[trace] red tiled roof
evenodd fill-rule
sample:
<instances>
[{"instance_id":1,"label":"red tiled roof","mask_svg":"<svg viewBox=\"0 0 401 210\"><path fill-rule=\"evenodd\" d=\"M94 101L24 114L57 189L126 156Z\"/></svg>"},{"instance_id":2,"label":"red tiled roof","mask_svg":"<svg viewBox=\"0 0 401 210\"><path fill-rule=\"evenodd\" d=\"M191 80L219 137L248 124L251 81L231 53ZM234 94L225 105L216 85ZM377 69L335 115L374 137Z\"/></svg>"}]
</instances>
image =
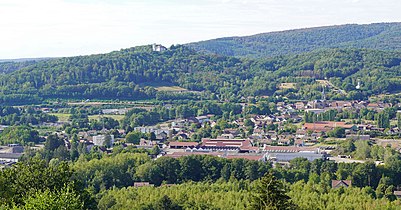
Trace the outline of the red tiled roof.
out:
<instances>
[{"instance_id":1,"label":"red tiled roof","mask_svg":"<svg viewBox=\"0 0 401 210\"><path fill-rule=\"evenodd\" d=\"M196 155L204 155L219 156L223 154L217 153L201 152L174 152L171 154L167 154L164 156L168 157L177 158L185 156Z\"/></svg>"},{"instance_id":2,"label":"red tiled roof","mask_svg":"<svg viewBox=\"0 0 401 210\"><path fill-rule=\"evenodd\" d=\"M305 123L303 127L307 130L318 131L327 131L332 129L336 127L349 128L347 129L352 128L353 125L351 124L347 124L344 122L325 121L320 122L310 123Z\"/></svg>"},{"instance_id":3,"label":"red tiled roof","mask_svg":"<svg viewBox=\"0 0 401 210\"><path fill-rule=\"evenodd\" d=\"M171 146L175 147L179 146L177 147L189 147L194 146L194 147L199 145L199 143L195 142L180 142L176 141L174 142L170 142L169 144L170 148Z\"/></svg>"},{"instance_id":4,"label":"red tiled roof","mask_svg":"<svg viewBox=\"0 0 401 210\"><path fill-rule=\"evenodd\" d=\"M252 146L250 140L246 139L213 139L205 138L203 139L202 140L202 146L209 147L247 147Z\"/></svg>"},{"instance_id":5,"label":"red tiled roof","mask_svg":"<svg viewBox=\"0 0 401 210\"><path fill-rule=\"evenodd\" d=\"M342 185L347 186L345 187L351 186L351 180L332 180L332 188L335 188Z\"/></svg>"}]
</instances>

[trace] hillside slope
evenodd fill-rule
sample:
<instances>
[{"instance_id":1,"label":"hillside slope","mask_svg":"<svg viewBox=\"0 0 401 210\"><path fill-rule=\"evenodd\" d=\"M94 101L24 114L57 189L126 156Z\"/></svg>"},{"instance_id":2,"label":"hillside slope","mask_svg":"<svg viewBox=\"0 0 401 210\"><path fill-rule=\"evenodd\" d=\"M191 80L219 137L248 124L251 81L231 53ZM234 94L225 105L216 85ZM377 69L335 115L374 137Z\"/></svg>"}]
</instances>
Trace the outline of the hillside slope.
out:
<instances>
[{"instance_id":1,"label":"hillside slope","mask_svg":"<svg viewBox=\"0 0 401 210\"><path fill-rule=\"evenodd\" d=\"M270 57L282 55L299 54L305 52L309 52L317 49L338 48L359 48L385 50L401 50L401 23L377 23L373 24L363 25L351 24L334 26L310 28L258 34L250 36L221 38L187 44L188 46L198 51L229 56L252 57Z\"/></svg>"},{"instance_id":2,"label":"hillside slope","mask_svg":"<svg viewBox=\"0 0 401 210\"><path fill-rule=\"evenodd\" d=\"M0 103L32 102L50 98L81 99L125 99L130 100L153 99L217 99L225 101L231 101L250 96L282 95L292 99L302 99L307 100L321 98L322 80L326 79L338 89L344 90L339 92L333 88L327 89L327 98L334 99L338 98L361 99L371 95L398 91L401 87L401 53L374 50L338 49L319 50L298 55L286 56L264 59L257 59L239 58L198 53L184 46L175 46L164 52L152 52L151 46L143 46L97 55L61 58L38 62L13 72L0 76ZM190 91L177 91L169 92L156 90L157 85L179 86ZM361 90L355 90L358 80L362 85ZM283 83L292 83L286 88L282 88Z\"/></svg>"}]
</instances>

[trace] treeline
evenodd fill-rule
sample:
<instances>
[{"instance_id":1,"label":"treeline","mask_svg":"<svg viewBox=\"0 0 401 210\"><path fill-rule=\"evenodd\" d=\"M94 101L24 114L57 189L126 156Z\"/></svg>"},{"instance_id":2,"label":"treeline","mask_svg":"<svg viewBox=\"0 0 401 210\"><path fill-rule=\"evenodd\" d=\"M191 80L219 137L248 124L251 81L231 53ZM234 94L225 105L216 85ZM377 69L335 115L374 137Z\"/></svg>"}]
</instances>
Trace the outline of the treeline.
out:
<instances>
[{"instance_id":1,"label":"treeline","mask_svg":"<svg viewBox=\"0 0 401 210\"><path fill-rule=\"evenodd\" d=\"M29 126L25 125L23 126L14 126L6 128L0 133L0 145L13 144L17 144L34 146L34 144L38 143L43 140L39 135L38 131L34 130Z\"/></svg>"},{"instance_id":2,"label":"treeline","mask_svg":"<svg viewBox=\"0 0 401 210\"><path fill-rule=\"evenodd\" d=\"M47 163L46 161L35 158L23 163L14 164L11 168L0 170L0 208L3 209L96 209L96 202L86 189L81 185L79 180L73 178L74 173L66 162L57 162Z\"/></svg>"},{"instance_id":3,"label":"treeline","mask_svg":"<svg viewBox=\"0 0 401 210\"><path fill-rule=\"evenodd\" d=\"M5 125L13 126L16 125L37 125L41 123L45 123L56 122L58 121L58 119L55 115L50 115L39 110L34 110L34 108L32 107L27 107L17 108L9 106L0 106L0 124Z\"/></svg>"},{"instance_id":4,"label":"treeline","mask_svg":"<svg viewBox=\"0 0 401 210\"><path fill-rule=\"evenodd\" d=\"M210 182L188 183L172 186L164 186L156 188L150 187L143 187L139 188L131 187L120 189L113 189L105 192L97 205L99 209L149 209L149 207L153 207L161 206L161 202L174 207L169 209L231 209L236 210L249 209L253 209L250 201L254 193L254 188L251 186L257 184L246 181L237 181L233 180L229 182L208 183ZM299 181L288 187L287 188L287 194L295 205L291 209L300 209L304 210L321 209L398 209L401 204L398 200L392 202L385 198L376 199L372 194L372 189L368 187L364 188L347 188L320 190L320 183Z\"/></svg>"},{"instance_id":5,"label":"treeline","mask_svg":"<svg viewBox=\"0 0 401 210\"><path fill-rule=\"evenodd\" d=\"M188 46L199 51L229 56L252 57L260 58L302 53L324 48L360 48L369 49L392 50L401 50L401 43L396 41L399 37L398 31L401 29L401 23L374 23L376 24L362 25L350 24L344 25L312 28L266 33L242 37L231 37L215 39L188 44Z\"/></svg>"},{"instance_id":6,"label":"treeline","mask_svg":"<svg viewBox=\"0 0 401 210\"><path fill-rule=\"evenodd\" d=\"M124 190L120 191L116 186L109 190L105 190L100 193L96 193L85 187L82 183L78 174L65 162L60 162L55 159L48 164L44 161L38 158L34 158L26 162L15 164L10 168L0 171L0 181L1 185L0 198L0 208L5 209L114 209L193 209L196 205L197 208L208 209L212 206L224 209L232 205L227 206L227 201L225 194L230 197L237 196L241 197L230 201L230 203L235 202L235 209L242 207L248 206L255 210L265 208L286 209L297 206L291 202L286 194L286 190L282 182L278 180L271 174L267 173L259 180L253 182L232 180L232 182L226 183L221 181L210 188L207 183L177 185L170 189L187 187L178 193L184 196L178 203L175 197L170 198L166 193L165 188L159 188L161 193L151 195L146 193L140 198L136 198L137 192L128 193L132 188L119 188ZM126 202L122 203L118 198L136 199L135 203ZM199 201L209 201L206 203L199 203L193 199L199 198L203 195L204 197ZM136 161L141 161L138 155L136 158L131 158L131 163L135 164ZM153 191L154 188L143 187L142 190L149 190ZM219 192L223 194L218 196L207 198ZM117 162L117 166L120 166L120 162ZM141 199L147 199L146 203ZM252 191L252 194L245 194ZM93 172L90 168L88 172Z\"/></svg>"},{"instance_id":7,"label":"treeline","mask_svg":"<svg viewBox=\"0 0 401 210\"><path fill-rule=\"evenodd\" d=\"M16 71L20 69L36 63L36 61L31 61L13 62L9 61L5 62L1 62L0 60L0 74L5 74L10 73L14 71Z\"/></svg>"},{"instance_id":8,"label":"treeline","mask_svg":"<svg viewBox=\"0 0 401 210\"><path fill-rule=\"evenodd\" d=\"M71 171L67 177L75 183L79 183L78 189L72 186L68 189L57 187L58 191L46 191L48 184L41 188L34 184L27 185L39 190L32 192L49 194L69 192L85 192L95 198L97 207L101 209L110 208L126 208L129 204L139 208L153 206L168 202L184 209L191 205L200 207L201 203L192 200L199 197L197 189L204 191L205 199L217 192L227 192L210 200L207 204L218 209L225 205L229 206L234 205L233 209L241 209L252 206L250 199L257 188L251 182L265 176L267 172L277 178L284 181L289 190L288 194L295 206L305 209L325 208L356 208L363 203L369 210L373 207L381 208L385 206L391 207L399 204L392 192L401 184L401 155L389 149L382 154L384 165L377 165L373 162L359 163L337 163L333 161L318 159L311 162L306 159L298 158L292 160L288 166L277 165L273 167L268 163L243 159L227 159L206 155L194 155L177 158L163 157L152 160L149 156L149 151L130 148L115 147L112 154L105 153L94 147L89 151L84 147L67 151L65 159L58 155L60 148L65 147L65 143L54 136L48 136L43 152L33 151L28 153L29 157L23 158L21 163L16 166L21 167L27 160L29 167L35 167L29 161L43 159L47 160L49 169L57 173L55 166L65 167L63 160L70 160ZM30 196L33 201L43 196L29 194L15 195L10 190L20 188L12 188L5 191L10 193L0 194L0 198L4 198L3 204L14 202L24 205L27 201L25 196ZM331 189L331 180L351 180L353 188L348 189ZM160 188L145 187L140 189L131 187L134 182L149 182ZM226 198L232 195L241 197L234 202L222 201L222 197ZM186 193L185 186L192 187L194 193L188 192L184 200L182 193ZM0 183L4 174L15 173L14 169L6 170L0 174ZM30 173L39 173L33 177L46 176L29 168ZM77 196L79 205L86 205L81 198ZM9 200L10 196L15 197L20 196L18 201ZM21 177L26 177L16 174L21 179L18 184L24 181ZM346 198L350 201L336 202ZM53 185L50 178L48 183ZM184 184L172 186L170 184ZM134 199L136 204L130 203ZM382 153L376 149L377 154ZM165 202L158 201L163 198ZM4 186L10 188L10 184Z\"/></svg>"},{"instance_id":9,"label":"treeline","mask_svg":"<svg viewBox=\"0 0 401 210\"><path fill-rule=\"evenodd\" d=\"M398 186L401 186L401 156L390 148L382 149L377 146L371 148L367 145L359 145L358 141L347 145L345 153L350 152L359 158L370 158L383 161L384 165L377 165L373 162L357 163L337 163L333 161L318 159L311 162L302 158L291 160L289 166L282 167L278 165L273 168L267 163L242 159L227 159L206 155L194 155L178 158L162 157L152 161L148 156L152 151L129 149L125 149L121 147L115 147L111 156L94 147L89 151L84 144L75 144L70 151L66 151L64 142L49 136L46 141L44 152L26 154L32 157L38 156L51 162L57 160L68 160L75 161L72 166L86 187L96 193L114 186L125 187L132 185L132 183L141 181L150 182L156 185L167 184L177 184L189 181L210 181L214 182L218 180L254 180L259 178L268 171L273 173L278 178L290 183L301 181L308 182L312 181L326 183L326 191L330 186L331 180L351 180L354 187L371 187L378 194L393 190ZM346 147L344 142L340 147ZM64 156L59 155L64 150Z\"/></svg>"},{"instance_id":10,"label":"treeline","mask_svg":"<svg viewBox=\"0 0 401 210\"><path fill-rule=\"evenodd\" d=\"M131 185L121 180L105 177L101 174L108 173L113 177L123 177L125 172L117 169L125 167L132 170L144 161L149 161L147 157L139 154L120 154L113 159L84 162L78 162L76 166L71 167L65 162L61 162L55 159L49 163L38 158L34 158L26 162L17 164L10 168L0 171L0 207L6 209L142 209L261 209L397 209L401 203L395 199L390 190L386 189L384 185L387 181L383 178L376 190L370 187L355 187L334 189L329 186L331 181L327 175L322 180L317 176L313 176L307 181L302 180L291 183L279 181L271 173L267 173L259 179L253 181L249 180L237 180L233 177L228 181L221 179L215 182L187 182L176 185L166 185L158 187L121 187L121 185ZM92 176L92 181L103 186L101 182L114 181L116 185L98 193L81 181L86 176ZM116 161L114 165L111 161Z\"/></svg>"},{"instance_id":11,"label":"treeline","mask_svg":"<svg viewBox=\"0 0 401 210\"><path fill-rule=\"evenodd\" d=\"M369 50L339 49L321 50L294 56L284 56L265 59L244 59L214 55L207 55L196 52L184 46L173 46L165 52L151 52L151 46L145 46L121 50L106 54L53 59L45 61L41 61L0 77L0 102L9 103L22 103L23 96L30 103L35 103L44 99L52 98L67 99L112 99L135 100L147 99L170 100L203 100L238 101L250 96L284 96L290 99L297 99L308 100L321 98L322 86L315 80L327 78L336 86L346 91L345 95L340 92L327 90L327 99L365 99L371 95L397 91L401 87L400 74L401 54L396 52L386 52ZM170 92L156 91L155 86L166 84L179 86L195 92ZM283 89L277 89L282 82L296 82L295 88ZM361 89L356 89L357 83L361 82Z\"/></svg>"},{"instance_id":12,"label":"treeline","mask_svg":"<svg viewBox=\"0 0 401 210\"><path fill-rule=\"evenodd\" d=\"M177 159L165 157L160 158L152 162L146 154L121 153L114 156L110 156L99 159L94 159L87 161L78 160L73 167L79 180L82 180L86 187L95 193L115 187L125 187L132 186L133 183L142 181L149 182L158 186L163 183L168 184L177 184L192 181L209 181L216 182L219 178L227 181L231 179L238 180L245 180L243 179L255 180L263 176L271 167L271 166L262 162L245 160L246 159L235 159L231 160L210 156L188 156Z\"/></svg>"}]
</instances>

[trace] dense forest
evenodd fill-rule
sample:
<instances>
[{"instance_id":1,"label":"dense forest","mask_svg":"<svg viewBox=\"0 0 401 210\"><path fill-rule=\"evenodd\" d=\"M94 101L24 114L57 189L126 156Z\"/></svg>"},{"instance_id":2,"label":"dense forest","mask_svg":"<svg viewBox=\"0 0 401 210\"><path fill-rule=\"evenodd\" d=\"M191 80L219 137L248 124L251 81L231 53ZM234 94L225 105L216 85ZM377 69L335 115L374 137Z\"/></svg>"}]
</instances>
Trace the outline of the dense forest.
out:
<instances>
[{"instance_id":1,"label":"dense forest","mask_svg":"<svg viewBox=\"0 0 401 210\"><path fill-rule=\"evenodd\" d=\"M273 168L270 164L242 159L227 159L205 155L201 156L193 155L176 159L167 157L152 160L148 155L149 151L133 148L115 148L114 154L106 154L94 148L90 151L79 149L77 156L65 150L64 157L57 135L47 138L44 150L28 152L21 162L0 172L0 204L1 208L28 209L58 209L64 206L68 209L398 209L400 204L393 194L393 190L400 184L400 154L392 154L387 157L384 165L376 166L373 162L359 163L337 163L325 160L316 160L311 162L302 158L293 159L288 166L277 165ZM352 180L352 188L331 188L332 179L343 179ZM133 187L134 182L151 182L156 186L140 187ZM75 160L69 158L75 156Z\"/></svg>"},{"instance_id":2,"label":"dense forest","mask_svg":"<svg viewBox=\"0 0 401 210\"><path fill-rule=\"evenodd\" d=\"M374 23L376 24L363 25L351 24L334 26L310 28L258 34L256 35L241 37L233 37L221 38L193 43L187 44L192 48L204 52L229 56L258 57L271 57L281 55L298 54L312 51L317 49L340 48L357 48L387 50L401 50L401 44L400 39L401 23Z\"/></svg>"},{"instance_id":3,"label":"dense forest","mask_svg":"<svg viewBox=\"0 0 401 210\"><path fill-rule=\"evenodd\" d=\"M8 61L1 62L0 60L0 74L5 74L10 73L12 72L36 63L35 61L24 61L20 62Z\"/></svg>"},{"instance_id":4,"label":"dense forest","mask_svg":"<svg viewBox=\"0 0 401 210\"><path fill-rule=\"evenodd\" d=\"M189 99L193 100L208 99L224 101L237 101L244 97L253 96L278 95L297 100L308 100L321 98L322 86L317 80L326 80L331 83L326 89L328 99L366 99L369 95L395 92L401 88L400 75L401 53L372 50L344 49L337 49L319 50L299 55L286 56L264 59L251 59L202 54L183 46L172 46L169 50L162 52L153 52L150 46L143 46L112 52L107 54L62 58L41 61L4 75L0 76L0 104L27 104L38 103L46 99L115 99L132 100L155 99L163 100L180 99ZM188 90L171 92L156 90L157 86L174 86L179 86ZM293 83L294 87L283 89L278 87L283 83ZM361 89L355 89L359 81Z\"/></svg>"}]
</instances>

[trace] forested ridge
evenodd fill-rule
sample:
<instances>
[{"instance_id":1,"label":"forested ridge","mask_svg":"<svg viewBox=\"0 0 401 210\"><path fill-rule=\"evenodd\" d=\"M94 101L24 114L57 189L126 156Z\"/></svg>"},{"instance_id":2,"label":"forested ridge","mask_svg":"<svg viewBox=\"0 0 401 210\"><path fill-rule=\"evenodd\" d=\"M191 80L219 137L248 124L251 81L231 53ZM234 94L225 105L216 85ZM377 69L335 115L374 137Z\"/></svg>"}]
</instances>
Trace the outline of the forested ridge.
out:
<instances>
[{"instance_id":1,"label":"forested ridge","mask_svg":"<svg viewBox=\"0 0 401 210\"><path fill-rule=\"evenodd\" d=\"M153 52L150 46L142 46L113 52L105 54L60 58L36 62L7 74L0 75L0 102L4 104L33 103L42 101L46 99L120 99L131 100L154 99L217 99L227 101L237 101L242 97L272 95L281 95L293 99L311 100L321 98L322 85L315 80L327 79L339 88L347 91L342 93L326 91L329 99L362 99L374 94L389 93L399 90L401 86L400 79L401 73L400 68L401 52L388 52L375 50L345 49L336 49L318 50L304 54L263 59L257 59L239 58L199 53L184 46L172 46L169 50L162 52ZM157 91L154 87L159 84L176 85L190 90L184 93ZM278 89L279 85L284 82L297 84L294 88L284 89ZM358 82L362 83L360 91L355 88Z\"/></svg>"},{"instance_id":2,"label":"forested ridge","mask_svg":"<svg viewBox=\"0 0 401 210\"><path fill-rule=\"evenodd\" d=\"M187 44L192 48L203 52L219 54L229 56L252 57L271 57L279 55L299 54L305 52L309 52L317 49L340 48L358 48L388 50L401 50L401 23L375 23L364 25L352 24L310 28L291 30L277 32L263 33L249 36L239 37L229 37L203 41Z\"/></svg>"}]
</instances>

